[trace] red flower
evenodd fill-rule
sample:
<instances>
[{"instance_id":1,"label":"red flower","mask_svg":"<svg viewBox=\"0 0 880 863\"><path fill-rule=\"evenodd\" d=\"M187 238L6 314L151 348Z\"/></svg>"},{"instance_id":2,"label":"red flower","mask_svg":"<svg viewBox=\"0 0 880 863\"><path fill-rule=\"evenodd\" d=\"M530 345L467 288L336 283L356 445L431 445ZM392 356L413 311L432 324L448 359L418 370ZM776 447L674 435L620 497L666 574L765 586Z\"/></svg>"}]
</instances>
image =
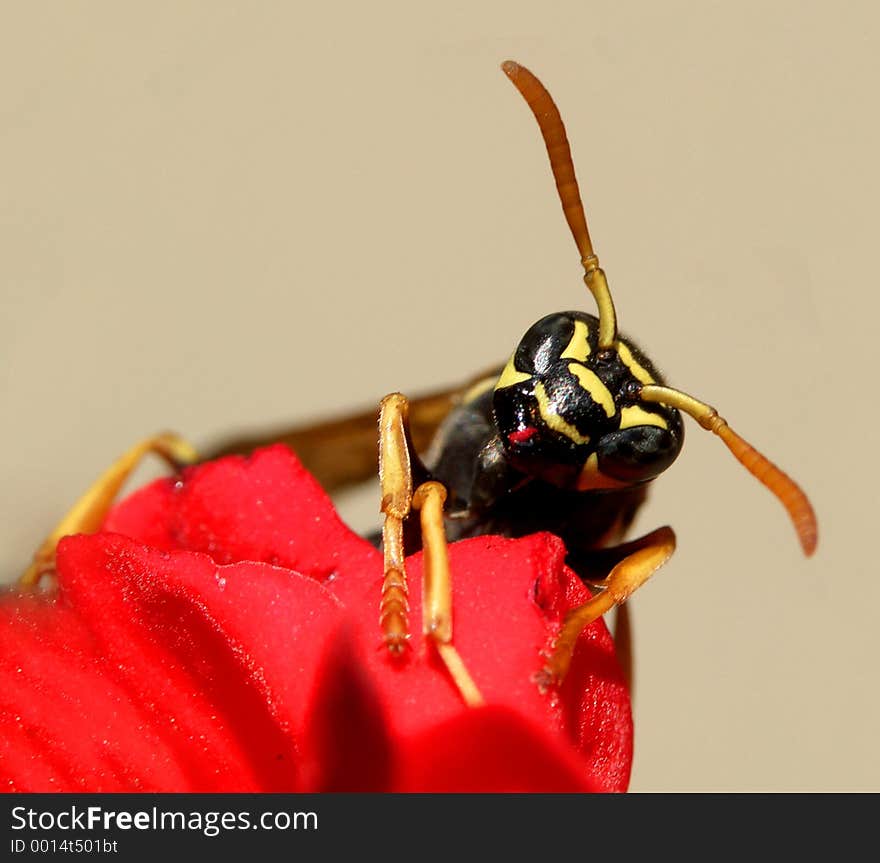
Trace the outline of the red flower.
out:
<instances>
[{"instance_id":1,"label":"red flower","mask_svg":"<svg viewBox=\"0 0 880 863\"><path fill-rule=\"evenodd\" d=\"M467 709L439 659L421 638L416 614L411 651L401 659L381 649L377 619L382 555L344 526L323 491L287 449L278 445L246 459L230 458L188 469L181 480L159 480L131 496L110 514L100 534L65 538L57 548L58 599L7 597L0 605L0 777L10 791L303 791L307 790L520 791L626 790L630 768L632 735L629 701L605 625L599 620L584 631L563 686L542 694L533 679L567 609L584 601L588 592L563 562L564 550L556 538L542 534L515 541L489 537L457 543L450 548L455 600L454 641L488 706ZM421 555L409 559L411 608L420 609Z\"/></svg>"}]
</instances>

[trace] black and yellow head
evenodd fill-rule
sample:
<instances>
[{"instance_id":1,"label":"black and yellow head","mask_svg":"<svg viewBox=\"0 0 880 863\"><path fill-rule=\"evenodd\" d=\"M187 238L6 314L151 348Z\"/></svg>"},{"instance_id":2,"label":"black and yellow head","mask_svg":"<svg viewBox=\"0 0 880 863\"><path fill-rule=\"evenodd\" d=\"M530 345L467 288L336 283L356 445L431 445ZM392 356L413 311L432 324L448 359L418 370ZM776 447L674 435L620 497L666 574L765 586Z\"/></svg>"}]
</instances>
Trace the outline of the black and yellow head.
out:
<instances>
[{"instance_id":1,"label":"black and yellow head","mask_svg":"<svg viewBox=\"0 0 880 863\"><path fill-rule=\"evenodd\" d=\"M562 118L548 91L531 72L511 60L501 66L532 111L545 142L560 201L584 268L584 280L598 306L599 318L581 312L563 312L543 318L527 332L498 381L494 395L494 414L506 456L520 471L564 487L583 489L619 488L649 481L670 465L682 447L683 431L679 408L720 438L740 463L781 501L792 520L806 555L813 554L817 539L816 516L806 495L792 479L736 433L713 407L679 390L665 387L651 364L632 343L619 335L614 305L606 278L593 248Z\"/></svg>"},{"instance_id":2,"label":"black and yellow head","mask_svg":"<svg viewBox=\"0 0 880 863\"><path fill-rule=\"evenodd\" d=\"M595 316L574 310L545 316L526 332L496 384L494 395L494 415L503 446L511 464L524 473L562 487L584 490L609 489L643 483L655 478L675 460L683 444L683 424L677 409L638 400L642 385L663 383L655 368L634 344L620 337L610 349L599 348L599 321Z\"/></svg>"}]
</instances>

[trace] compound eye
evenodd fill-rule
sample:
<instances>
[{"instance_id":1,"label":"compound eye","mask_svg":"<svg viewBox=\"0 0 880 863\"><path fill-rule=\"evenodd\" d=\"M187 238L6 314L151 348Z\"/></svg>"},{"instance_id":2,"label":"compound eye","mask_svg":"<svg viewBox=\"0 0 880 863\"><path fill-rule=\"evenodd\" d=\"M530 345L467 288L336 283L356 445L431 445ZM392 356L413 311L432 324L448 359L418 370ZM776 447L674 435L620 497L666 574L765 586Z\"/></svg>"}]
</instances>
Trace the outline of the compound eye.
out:
<instances>
[{"instance_id":1,"label":"compound eye","mask_svg":"<svg viewBox=\"0 0 880 863\"><path fill-rule=\"evenodd\" d=\"M626 483L638 483L653 479L670 466L681 450L683 438L681 434L674 435L665 429L654 426L636 426L602 436L597 447L598 466L602 474Z\"/></svg>"}]
</instances>

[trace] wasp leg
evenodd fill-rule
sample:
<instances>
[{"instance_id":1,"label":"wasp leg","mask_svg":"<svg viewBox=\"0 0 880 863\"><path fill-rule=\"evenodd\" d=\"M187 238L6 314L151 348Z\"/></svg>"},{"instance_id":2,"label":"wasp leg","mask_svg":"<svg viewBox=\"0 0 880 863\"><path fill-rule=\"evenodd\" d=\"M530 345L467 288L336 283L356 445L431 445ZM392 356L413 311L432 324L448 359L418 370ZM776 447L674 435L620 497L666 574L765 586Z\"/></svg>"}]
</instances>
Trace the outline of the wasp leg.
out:
<instances>
[{"instance_id":1,"label":"wasp leg","mask_svg":"<svg viewBox=\"0 0 880 863\"><path fill-rule=\"evenodd\" d=\"M583 629L599 617L622 603L671 557L675 549L675 534L669 526L660 528L645 536L625 545L627 555L613 567L607 577L594 585L601 590L587 602L570 610L566 615L547 664L537 677L537 681L542 687L561 682L568 670L577 640Z\"/></svg>"},{"instance_id":2,"label":"wasp leg","mask_svg":"<svg viewBox=\"0 0 880 863\"><path fill-rule=\"evenodd\" d=\"M379 468L381 491L380 509L383 515L382 542L384 562L384 573L380 606L380 622L386 646L394 654L401 654L409 639L408 613L409 609L405 564L404 533L404 522L410 512L413 492L412 468L407 437L408 401L398 392L385 397L380 404L379 427Z\"/></svg>"},{"instance_id":3,"label":"wasp leg","mask_svg":"<svg viewBox=\"0 0 880 863\"><path fill-rule=\"evenodd\" d=\"M443 507L447 494L445 487L439 482L430 481L418 486L412 504L420 513L420 517L424 555L423 612L423 632L427 640L432 641L464 700L468 706L478 706L484 702L480 693L452 642L452 585L443 515Z\"/></svg>"},{"instance_id":4,"label":"wasp leg","mask_svg":"<svg viewBox=\"0 0 880 863\"><path fill-rule=\"evenodd\" d=\"M423 592L423 631L427 641L433 643L464 700L469 705L482 704L482 698L452 642L452 596L443 513L446 491L443 485L434 481L423 482L413 493L413 473L427 474L412 447L408 427L408 401L402 394L395 393L385 397L380 404L379 429L379 460L381 491L381 510L384 516L382 536L383 542L384 574L380 607L380 623L387 648L394 654L402 653L409 639L409 609L405 559L404 534L405 523L413 508L419 509L425 570Z\"/></svg>"},{"instance_id":5,"label":"wasp leg","mask_svg":"<svg viewBox=\"0 0 880 863\"><path fill-rule=\"evenodd\" d=\"M198 460L197 452L184 440L170 432L148 438L133 446L108 468L77 501L46 538L34 555L33 561L18 581L18 588L26 590L35 589L43 578L54 574L56 546L62 537L70 534L94 532L99 529L116 496L124 483L144 456L151 452L160 455L174 470Z\"/></svg>"}]
</instances>

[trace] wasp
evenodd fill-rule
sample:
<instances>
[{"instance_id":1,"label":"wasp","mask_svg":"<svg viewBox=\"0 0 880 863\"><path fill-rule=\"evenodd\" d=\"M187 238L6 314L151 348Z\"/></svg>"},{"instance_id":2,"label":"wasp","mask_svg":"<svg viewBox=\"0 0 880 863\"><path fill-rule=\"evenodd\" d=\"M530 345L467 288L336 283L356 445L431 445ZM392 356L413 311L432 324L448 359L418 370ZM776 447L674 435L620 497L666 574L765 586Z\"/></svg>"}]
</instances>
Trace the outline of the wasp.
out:
<instances>
[{"instance_id":1,"label":"wasp","mask_svg":"<svg viewBox=\"0 0 880 863\"><path fill-rule=\"evenodd\" d=\"M410 630L405 557L423 547L427 556L423 630L439 652L466 702L474 704L482 700L452 640L452 603L446 542L488 534L516 537L547 530L565 541L568 564L595 590L592 599L567 614L539 682L543 687L565 676L578 635L590 622L622 603L674 554L676 539L672 528L664 525L635 540L622 541L652 482L676 460L684 443L683 413L720 438L737 460L779 500L790 516L805 554L812 555L817 543L817 522L808 497L792 479L734 431L712 406L666 384L656 366L635 342L620 333L610 287L591 240L564 125L551 95L529 70L510 60L501 67L531 109L545 142L560 201L583 267L583 279L596 304L596 315L579 310L550 313L531 326L516 345L507 363L459 387L411 399L394 392L381 401L378 420L378 457L383 525L375 540L385 553L379 624L390 654L404 654ZM345 418L227 443L209 455L244 452L274 440L288 443L329 492L370 477L376 466L376 411L371 410ZM51 570L55 544L62 534L97 527L123 481L144 453L156 452L177 468L196 459L195 453L177 436L165 435L145 440L110 468L45 542L21 583L29 587Z\"/></svg>"}]
</instances>

